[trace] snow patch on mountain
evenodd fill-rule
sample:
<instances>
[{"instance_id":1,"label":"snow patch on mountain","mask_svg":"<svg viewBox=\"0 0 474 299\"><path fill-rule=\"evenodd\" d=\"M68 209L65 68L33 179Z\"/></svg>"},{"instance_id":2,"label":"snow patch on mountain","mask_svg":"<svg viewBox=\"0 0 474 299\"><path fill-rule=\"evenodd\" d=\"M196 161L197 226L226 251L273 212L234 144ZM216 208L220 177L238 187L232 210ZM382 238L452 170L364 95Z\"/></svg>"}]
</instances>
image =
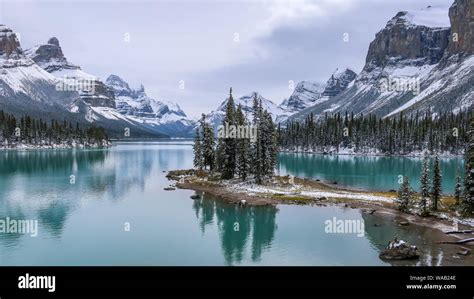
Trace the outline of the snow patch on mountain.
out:
<instances>
[{"instance_id":1,"label":"snow patch on mountain","mask_svg":"<svg viewBox=\"0 0 474 299\"><path fill-rule=\"evenodd\" d=\"M448 16L446 7L434 6L429 6L420 10L415 10L403 11L401 12L387 23L387 26L393 26L401 22L408 26L424 26L432 28L446 28L450 27L450 21Z\"/></svg>"},{"instance_id":2,"label":"snow patch on mountain","mask_svg":"<svg viewBox=\"0 0 474 299\"><path fill-rule=\"evenodd\" d=\"M122 114L133 119L133 121L148 125L162 132L171 136L182 137L190 137L193 133L194 121L188 118L185 113L178 104L168 101L158 101L148 96L143 85L138 88L133 88L123 79L116 75L110 75L106 81L107 86L112 89L115 95L117 111Z\"/></svg>"},{"instance_id":3,"label":"snow patch on mountain","mask_svg":"<svg viewBox=\"0 0 474 299\"><path fill-rule=\"evenodd\" d=\"M344 68L339 68L335 70L325 84L311 81L300 81L290 97L282 102L279 107L285 111L277 117L277 121L281 123L286 122L288 118L297 113L311 107L322 104L328 101L333 97L339 94L352 85L356 77L356 73L348 67Z\"/></svg>"},{"instance_id":4,"label":"snow patch on mountain","mask_svg":"<svg viewBox=\"0 0 474 299\"><path fill-rule=\"evenodd\" d=\"M311 81L300 81L297 85L290 97L282 102L279 107L289 113L294 113L302 110L312 105L321 98L326 86L322 83Z\"/></svg>"}]
</instances>

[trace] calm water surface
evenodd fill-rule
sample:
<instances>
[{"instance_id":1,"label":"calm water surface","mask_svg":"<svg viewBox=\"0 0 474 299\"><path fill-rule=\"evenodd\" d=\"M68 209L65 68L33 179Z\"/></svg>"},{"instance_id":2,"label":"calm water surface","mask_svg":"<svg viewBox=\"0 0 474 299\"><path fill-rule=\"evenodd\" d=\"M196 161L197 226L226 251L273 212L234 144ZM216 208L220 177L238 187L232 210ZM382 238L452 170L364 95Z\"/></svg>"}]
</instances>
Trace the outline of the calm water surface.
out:
<instances>
[{"instance_id":1,"label":"calm water surface","mask_svg":"<svg viewBox=\"0 0 474 299\"><path fill-rule=\"evenodd\" d=\"M336 181L340 184L355 188L359 188L367 190L386 191L393 189L397 190L399 186L399 180L400 176L408 176L411 185L415 190L419 191L419 178L422 166L423 159L412 157L361 156L341 155L336 156L298 153L281 153L279 159L279 165L278 169L281 175L290 174L301 177L316 178L331 181ZM440 158L441 171L443 176L442 187L443 193L448 194L454 194L455 179L458 169L462 178L464 175L464 161L462 157L454 158ZM432 172L434 159L430 159L430 171Z\"/></svg>"},{"instance_id":2,"label":"calm water surface","mask_svg":"<svg viewBox=\"0 0 474 299\"><path fill-rule=\"evenodd\" d=\"M206 196L199 201L188 198L195 192L188 190L163 191L171 183L165 178L166 170L192 167L192 145L188 142L169 142L154 142L117 143L113 148L101 150L0 151L0 219L37 219L39 223L38 237L16 234L0 234L0 265L391 265L378 259L378 253L394 234L421 245L423 252L422 264L442 263L446 248L430 247L428 240L434 231L413 226L409 229L393 225L392 219L362 213L358 210L336 207L280 206L276 208L240 208ZM411 173L414 179L420 164L416 159L386 158L334 157L282 154L280 158L279 172L333 180L347 185L377 189L396 188L396 176L403 171ZM354 234L325 234L325 221L331 218L365 220L365 234L362 238ZM461 159L442 160L447 191L453 183L449 178Z\"/></svg>"}]
</instances>

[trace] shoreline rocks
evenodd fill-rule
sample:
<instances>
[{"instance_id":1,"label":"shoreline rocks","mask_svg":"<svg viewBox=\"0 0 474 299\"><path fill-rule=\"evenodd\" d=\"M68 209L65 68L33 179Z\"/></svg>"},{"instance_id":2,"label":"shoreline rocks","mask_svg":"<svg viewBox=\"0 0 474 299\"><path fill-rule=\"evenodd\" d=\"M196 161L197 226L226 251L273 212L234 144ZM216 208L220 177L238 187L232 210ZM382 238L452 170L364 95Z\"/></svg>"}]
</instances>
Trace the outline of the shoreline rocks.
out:
<instances>
[{"instance_id":1,"label":"shoreline rocks","mask_svg":"<svg viewBox=\"0 0 474 299\"><path fill-rule=\"evenodd\" d=\"M380 258L384 260L404 260L417 259L419 258L419 254L416 246L408 244L408 243L395 237L394 240L390 241L386 249L382 251L379 255Z\"/></svg>"}]
</instances>

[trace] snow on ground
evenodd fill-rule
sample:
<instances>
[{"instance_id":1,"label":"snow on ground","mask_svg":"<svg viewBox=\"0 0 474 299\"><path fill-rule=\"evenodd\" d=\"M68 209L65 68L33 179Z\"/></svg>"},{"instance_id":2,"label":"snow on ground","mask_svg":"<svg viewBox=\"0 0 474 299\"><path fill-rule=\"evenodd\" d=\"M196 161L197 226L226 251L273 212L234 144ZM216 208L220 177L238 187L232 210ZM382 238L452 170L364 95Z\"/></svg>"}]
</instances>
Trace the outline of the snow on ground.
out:
<instances>
[{"instance_id":1,"label":"snow on ground","mask_svg":"<svg viewBox=\"0 0 474 299\"><path fill-rule=\"evenodd\" d=\"M282 188L266 186L262 186L254 184L242 183L237 184L229 184L225 187L230 190L239 192L243 192L247 194L252 195L260 193L265 193L287 195L304 196L316 198L324 197L331 198L340 198L360 200L385 202L392 203L393 199L386 197L347 191L322 191L317 190L309 191L303 190L303 186L296 185L286 188Z\"/></svg>"},{"instance_id":2,"label":"snow on ground","mask_svg":"<svg viewBox=\"0 0 474 299\"><path fill-rule=\"evenodd\" d=\"M379 196L365 194L361 194L352 192L345 192L341 191L341 192L312 191L311 192L307 191L303 191L300 193L304 196L317 197L340 198L353 199L359 200L374 201L388 202L391 203L394 201L390 198Z\"/></svg>"},{"instance_id":3,"label":"snow on ground","mask_svg":"<svg viewBox=\"0 0 474 299\"><path fill-rule=\"evenodd\" d=\"M474 227L474 218L462 218L455 216L449 215L445 213L441 213L437 216L439 217L446 220L451 221L454 223L465 225L472 227ZM451 230L457 230L457 228L455 228Z\"/></svg>"}]
</instances>

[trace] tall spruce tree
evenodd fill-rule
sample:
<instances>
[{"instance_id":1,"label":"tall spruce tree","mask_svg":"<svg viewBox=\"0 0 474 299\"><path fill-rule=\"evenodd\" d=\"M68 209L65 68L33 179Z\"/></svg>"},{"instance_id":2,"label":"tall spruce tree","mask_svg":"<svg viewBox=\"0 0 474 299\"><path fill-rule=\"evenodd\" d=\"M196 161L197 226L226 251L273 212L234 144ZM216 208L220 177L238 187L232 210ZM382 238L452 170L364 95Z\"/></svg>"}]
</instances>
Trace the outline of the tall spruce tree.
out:
<instances>
[{"instance_id":1,"label":"tall spruce tree","mask_svg":"<svg viewBox=\"0 0 474 299\"><path fill-rule=\"evenodd\" d=\"M277 150L278 152L276 141L277 141L276 132L276 127L274 123L270 114L265 110L263 110L260 128L261 132L262 164L262 173L264 177L270 177L273 175L275 166L277 161Z\"/></svg>"},{"instance_id":2,"label":"tall spruce tree","mask_svg":"<svg viewBox=\"0 0 474 299\"><path fill-rule=\"evenodd\" d=\"M421 197L419 205L420 213L423 216L427 216L429 213L429 209L428 204L430 196L429 175L429 161L427 155L425 155L422 165L422 172L420 180L420 193Z\"/></svg>"},{"instance_id":3,"label":"tall spruce tree","mask_svg":"<svg viewBox=\"0 0 474 299\"><path fill-rule=\"evenodd\" d=\"M222 179L230 179L234 178L235 173L236 169L236 150L237 146L236 137L237 132L236 129L236 123L235 119L236 117L235 106L232 94L232 88L230 88L229 97L226 107L226 112L222 124L223 128L224 126L225 135L222 141L222 148L219 154L223 154L222 161Z\"/></svg>"},{"instance_id":4,"label":"tall spruce tree","mask_svg":"<svg viewBox=\"0 0 474 299\"><path fill-rule=\"evenodd\" d=\"M204 169L209 166L210 171L214 171L215 161L215 142L214 133L213 129L210 124L207 123L204 114L202 114L201 122L202 138L201 149L202 147L203 165Z\"/></svg>"},{"instance_id":5,"label":"tall spruce tree","mask_svg":"<svg viewBox=\"0 0 474 299\"><path fill-rule=\"evenodd\" d=\"M250 167L250 141L249 136L241 136L237 140L236 159L237 171L239 178L245 181L249 175ZM250 126L247 121L245 116L242 111L241 106L242 105L238 105L236 115L236 124L240 130L251 130Z\"/></svg>"},{"instance_id":6,"label":"tall spruce tree","mask_svg":"<svg viewBox=\"0 0 474 299\"><path fill-rule=\"evenodd\" d=\"M401 184L398 192L398 196L396 200L398 210L407 213L409 212L413 201L413 191L411 187L409 182L408 177L404 176L402 184Z\"/></svg>"},{"instance_id":7,"label":"tall spruce tree","mask_svg":"<svg viewBox=\"0 0 474 299\"><path fill-rule=\"evenodd\" d=\"M262 115L262 108L261 103L258 99L255 92L253 102L253 126L257 128L257 136L256 140L252 145L251 154L252 152L252 173L254 177L257 184L262 184L264 174L263 170L262 147L262 133L261 129Z\"/></svg>"},{"instance_id":8,"label":"tall spruce tree","mask_svg":"<svg viewBox=\"0 0 474 299\"><path fill-rule=\"evenodd\" d=\"M201 127L201 131L198 127L196 130L193 147L194 155L193 163L195 168L202 170L204 166L203 152L202 149L202 136L201 132L203 128Z\"/></svg>"},{"instance_id":9,"label":"tall spruce tree","mask_svg":"<svg viewBox=\"0 0 474 299\"><path fill-rule=\"evenodd\" d=\"M462 185L461 180L460 169L458 168L456 172L456 177L454 194L455 202L456 207L460 207L461 203L462 191Z\"/></svg>"},{"instance_id":10,"label":"tall spruce tree","mask_svg":"<svg viewBox=\"0 0 474 299\"><path fill-rule=\"evenodd\" d=\"M215 167L217 172L222 173L224 165L224 145L223 138L219 138L218 136L217 141L217 143L215 151Z\"/></svg>"},{"instance_id":11,"label":"tall spruce tree","mask_svg":"<svg viewBox=\"0 0 474 299\"><path fill-rule=\"evenodd\" d=\"M440 199L441 198L442 190L441 183L442 185L442 176L440 167L440 163L438 155L436 155L435 158L433 170L433 182L431 198L432 202L432 210L437 212L438 208Z\"/></svg>"}]
</instances>

